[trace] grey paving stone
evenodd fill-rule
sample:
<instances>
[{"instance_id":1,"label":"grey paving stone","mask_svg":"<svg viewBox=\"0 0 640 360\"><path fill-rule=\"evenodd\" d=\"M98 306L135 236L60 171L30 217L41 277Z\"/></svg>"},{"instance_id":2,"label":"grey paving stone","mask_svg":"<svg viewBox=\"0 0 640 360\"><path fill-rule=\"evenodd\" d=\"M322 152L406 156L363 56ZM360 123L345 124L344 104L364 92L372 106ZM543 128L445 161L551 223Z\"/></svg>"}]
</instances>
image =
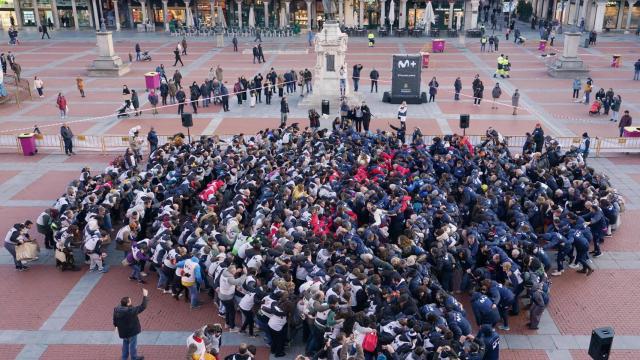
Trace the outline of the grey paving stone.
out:
<instances>
[{"instance_id":1,"label":"grey paving stone","mask_svg":"<svg viewBox=\"0 0 640 360\"><path fill-rule=\"evenodd\" d=\"M47 348L47 345L26 345L19 353L16 358L22 360L39 360Z\"/></svg>"},{"instance_id":2,"label":"grey paving stone","mask_svg":"<svg viewBox=\"0 0 640 360\"><path fill-rule=\"evenodd\" d=\"M528 336L524 335L505 335L504 337L506 341L508 349L532 349L532 345Z\"/></svg>"},{"instance_id":3,"label":"grey paving stone","mask_svg":"<svg viewBox=\"0 0 640 360\"><path fill-rule=\"evenodd\" d=\"M615 251L617 252L605 252L615 260L626 260L624 261L633 260L640 260L640 255L636 252L621 252Z\"/></svg>"},{"instance_id":4,"label":"grey paving stone","mask_svg":"<svg viewBox=\"0 0 640 360\"><path fill-rule=\"evenodd\" d=\"M557 347L556 346L553 340L552 335L529 335L529 340L533 349L542 349L547 350L554 349Z\"/></svg>"},{"instance_id":5,"label":"grey paving stone","mask_svg":"<svg viewBox=\"0 0 640 360\"><path fill-rule=\"evenodd\" d=\"M620 265L617 261L613 260L601 260L599 257L594 263L595 267L598 269L621 269Z\"/></svg>"},{"instance_id":6,"label":"grey paving stone","mask_svg":"<svg viewBox=\"0 0 640 360\"><path fill-rule=\"evenodd\" d=\"M188 337L191 333L190 332L168 331L162 331L159 335L156 341L155 345L183 345Z\"/></svg>"},{"instance_id":7,"label":"grey paving stone","mask_svg":"<svg viewBox=\"0 0 640 360\"><path fill-rule=\"evenodd\" d=\"M613 340L612 349L636 350L640 349L640 336L615 336Z\"/></svg>"},{"instance_id":8,"label":"grey paving stone","mask_svg":"<svg viewBox=\"0 0 640 360\"><path fill-rule=\"evenodd\" d=\"M575 338L577 343L578 343L579 349L588 349L590 342L590 336L588 335L577 335L573 337Z\"/></svg>"},{"instance_id":9,"label":"grey paving stone","mask_svg":"<svg viewBox=\"0 0 640 360\"><path fill-rule=\"evenodd\" d=\"M579 349L580 347L576 338L572 335L553 335L552 339L557 349Z\"/></svg>"},{"instance_id":10,"label":"grey paving stone","mask_svg":"<svg viewBox=\"0 0 640 360\"><path fill-rule=\"evenodd\" d=\"M573 358L571 354L568 350L562 350L557 349L553 350L547 350L546 353L549 359L550 360L573 360Z\"/></svg>"}]
</instances>

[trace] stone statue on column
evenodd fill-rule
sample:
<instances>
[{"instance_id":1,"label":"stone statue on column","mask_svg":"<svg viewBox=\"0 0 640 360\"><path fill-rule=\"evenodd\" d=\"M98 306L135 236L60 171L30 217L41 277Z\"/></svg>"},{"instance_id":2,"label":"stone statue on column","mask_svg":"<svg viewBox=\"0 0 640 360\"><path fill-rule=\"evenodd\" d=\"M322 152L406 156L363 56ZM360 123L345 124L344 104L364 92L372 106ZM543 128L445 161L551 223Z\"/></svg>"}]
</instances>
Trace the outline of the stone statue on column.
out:
<instances>
[{"instance_id":1,"label":"stone statue on column","mask_svg":"<svg viewBox=\"0 0 640 360\"><path fill-rule=\"evenodd\" d=\"M335 0L324 0L322 1L324 14L325 16L325 20L336 20L335 15L337 7L336 8Z\"/></svg>"}]
</instances>

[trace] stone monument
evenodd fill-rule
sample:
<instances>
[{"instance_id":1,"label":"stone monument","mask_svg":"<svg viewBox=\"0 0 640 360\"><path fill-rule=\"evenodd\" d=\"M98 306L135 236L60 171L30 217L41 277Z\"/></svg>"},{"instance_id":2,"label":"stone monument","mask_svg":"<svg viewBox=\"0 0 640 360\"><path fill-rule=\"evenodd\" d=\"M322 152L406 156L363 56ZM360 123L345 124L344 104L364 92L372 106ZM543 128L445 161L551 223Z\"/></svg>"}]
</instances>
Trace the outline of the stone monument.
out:
<instances>
[{"instance_id":1,"label":"stone monument","mask_svg":"<svg viewBox=\"0 0 640 360\"><path fill-rule=\"evenodd\" d=\"M351 91L350 83L351 81L351 69L347 66L346 57L348 36L340 30L339 23L335 20L327 20L323 25L323 29L315 37L316 65L314 69L313 84L313 92L305 96L299 104L303 106L319 106L323 100L329 100L333 109L337 110L341 101L339 71L343 66L348 75L344 98L350 103L360 102L362 98L358 94Z\"/></svg>"},{"instance_id":2,"label":"stone monument","mask_svg":"<svg viewBox=\"0 0 640 360\"><path fill-rule=\"evenodd\" d=\"M549 67L548 72L550 76L561 78L569 78L584 77L590 72L584 63L578 56L577 52L579 43L582 35L579 33L565 32L564 37L563 52L561 56L554 61Z\"/></svg>"},{"instance_id":3,"label":"stone monument","mask_svg":"<svg viewBox=\"0 0 640 360\"><path fill-rule=\"evenodd\" d=\"M89 76L94 77L119 77L129 72L130 68L129 64L125 64L120 57L116 55L113 46L112 31L101 31L96 32L97 38L98 54L98 58L93 61L92 65L88 70Z\"/></svg>"}]
</instances>

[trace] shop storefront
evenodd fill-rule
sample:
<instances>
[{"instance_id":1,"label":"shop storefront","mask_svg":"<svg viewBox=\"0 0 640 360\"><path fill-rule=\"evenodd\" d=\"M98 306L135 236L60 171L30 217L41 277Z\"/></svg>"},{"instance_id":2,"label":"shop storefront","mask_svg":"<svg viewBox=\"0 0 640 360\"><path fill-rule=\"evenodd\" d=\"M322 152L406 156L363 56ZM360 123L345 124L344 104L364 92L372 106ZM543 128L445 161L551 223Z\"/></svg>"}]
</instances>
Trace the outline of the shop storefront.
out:
<instances>
[{"instance_id":1,"label":"shop storefront","mask_svg":"<svg viewBox=\"0 0 640 360\"><path fill-rule=\"evenodd\" d=\"M15 21L16 19L14 3L14 0L0 0L0 28L5 29L11 26L11 17Z\"/></svg>"},{"instance_id":2,"label":"shop storefront","mask_svg":"<svg viewBox=\"0 0 640 360\"><path fill-rule=\"evenodd\" d=\"M75 24L74 21L72 5L71 0L57 0L56 3L60 21L60 27L65 28L74 28ZM79 27L91 27L91 22L90 18L91 14L89 6L89 0L76 0L76 8L78 19L78 23Z\"/></svg>"},{"instance_id":3,"label":"shop storefront","mask_svg":"<svg viewBox=\"0 0 640 360\"><path fill-rule=\"evenodd\" d=\"M622 29L626 29L628 23L630 28L636 29L640 20L640 1L632 1L630 7L628 2L624 0L620 0L616 1L609 1L606 6L603 24L603 28L609 30Z\"/></svg>"},{"instance_id":4,"label":"shop storefront","mask_svg":"<svg viewBox=\"0 0 640 360\"><path fill-rule=\"evenodd\" d=\"M20 4L21 14L23 22L23 26L36 26L37 24L33 1L25 0L20 0ZM38 0L37 3L39 19L42 25L47 23L47 19L51 19L53 21L52 17L50 0Z\"/></svg>"},{"instance_id":5,"label":"shop storefront","mask_svg":"<svg viewBox=\"0 0 640 360\"><path fill-rule=\"evenodd\" d=\"M407 12L407 24L408 28L417 28L422 29L426 28L425 14L426 6L426 1L417 1L415 2L409 2ZM449 27L450 9L450 4L448 0L431 1L435 18L431 28L440 29L446 29ZM454 29L458 29L458 24L462 24L464 11L464 1L460 0L454 3L454 10L453 14L454 18Z\"/></svg>"}]
</instances>

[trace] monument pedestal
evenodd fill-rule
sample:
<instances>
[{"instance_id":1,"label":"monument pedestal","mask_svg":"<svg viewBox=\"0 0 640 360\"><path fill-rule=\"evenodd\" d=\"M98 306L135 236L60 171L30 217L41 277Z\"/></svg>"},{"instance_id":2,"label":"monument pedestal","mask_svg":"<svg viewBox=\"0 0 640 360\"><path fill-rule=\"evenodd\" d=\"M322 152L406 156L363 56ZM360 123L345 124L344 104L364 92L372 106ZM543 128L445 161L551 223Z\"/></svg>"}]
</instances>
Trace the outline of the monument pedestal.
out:
<instances>
[{"instance_id":1,"label":"monument pedestal","mask_svg":"<svg viewBox=\"0 0 640 360\"><path fill-rule=\"evenodd\" d=\"M110 31L106 31L104 32L97 32L98 57L92 64L88 71L89 76L94 77L119 77L129 72L130 68L129 64L125 64L120 57L116 55L113 47L112 32Z\"/></svg>"},{"instance_id":2,"label":"monument pedestal","mask_svg":"<svg viewBox=\"0 0 640 360\"><path fill-rule=\"evenodd\" d=\"M335 20L327 20L323 25L322 31L317 34L314 39L315 43L316 65L314 69L313 84L313 93L305 96L299 103L300 106L311 107L320 107L322 100L329 100L331 108L333 113L339 112L340 103L343 97L340 94L340 86L339 71L342 66L347 73L347 81L344 98L348 103L353 104L360 103L364 97L359 94L351 91L351 72L346 62L346 57L348 36L340 30L339 23Z\"/></svg>"},{"instance_id":3,"label":"monument pedestal","mask_svg":"<svg viewBox=\"0 0 640 360\"><path fill-rule=\"evenodd\" d=\"M560 78L568 78L585 77L589 72L587 67L577 54L578 47L581 37L581 33L574 33L566 32L564 35L563 53L561 57L557 58L549 67L548 72L550 76Z\"/></svg>"}]
</instances>

